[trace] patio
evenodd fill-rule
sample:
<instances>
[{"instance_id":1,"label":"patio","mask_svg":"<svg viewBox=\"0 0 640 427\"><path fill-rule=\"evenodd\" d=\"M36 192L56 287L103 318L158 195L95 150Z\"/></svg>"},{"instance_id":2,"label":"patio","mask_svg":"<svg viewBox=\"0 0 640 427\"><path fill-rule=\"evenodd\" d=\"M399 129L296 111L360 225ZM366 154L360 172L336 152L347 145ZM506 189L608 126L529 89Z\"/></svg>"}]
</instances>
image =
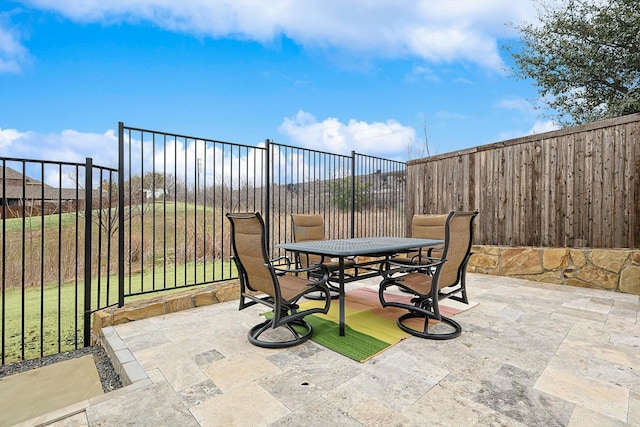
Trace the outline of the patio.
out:
<instances>
[{"instance_id":1,"label":"patio","mask_svg":"<svg viewBox=\"0 0 640 427\"><path fill-rule=\"evenodd\" d=\"M137 321L104 329L107 343L120 355L113 365L124 367L132 385L30 421L29 425L59 420L52 425L179 425L184 426L335 425L432 425L455 426L492 425L525 426L605 426L640 425L640 357L639 296L477 274L468 274L469 297L480 305L455 317L463 326L462 336L447 342L428 341L410 337L362 365L311 342L287 350L266 350L249 345L245 332L258 321L257 313L264 308L237 311L237 300ZM377 286L377 279L353 283L349 287Z\"/></svg>"}]
</instances>

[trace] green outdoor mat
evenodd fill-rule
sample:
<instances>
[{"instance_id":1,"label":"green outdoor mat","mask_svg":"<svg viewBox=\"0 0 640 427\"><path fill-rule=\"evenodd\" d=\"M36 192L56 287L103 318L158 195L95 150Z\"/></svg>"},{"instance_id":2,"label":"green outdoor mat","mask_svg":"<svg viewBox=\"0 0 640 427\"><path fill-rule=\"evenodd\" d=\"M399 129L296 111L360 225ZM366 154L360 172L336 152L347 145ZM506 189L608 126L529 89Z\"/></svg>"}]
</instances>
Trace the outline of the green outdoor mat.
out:
<instances>
[{"instance_id":1,"label":"green outdoor mat","mask_svg":"<svg viewBox=\"0 0 640 427\"><path fill-rule=\"evenodd\" d=\"M325 347L352 359L360 362L364 362L394 344L379 340L372 336L357 331L348 326L348 320L345 329L345 336L339 336L339 325L335 322L330 320L324 319L319 315L306 316L305 320L313 326L313 333L311 339L315 342ZM406 333L405 336L395 341L397 342L406 337Z\"/></svg>"},{"instance_id":2,"label":"green outdoor mat","mask_svg":"<svg viewBox=\"0 0 640 427\"><path fill-rule=\"evenodd\" d=\"M377 290L369 288L360 288L346 292L345 300L345 335L340 337L338 324L339 314L339 305L337 300L333 301L327 314L315 314L304 317L313 328L311 340L327 348L359 362L364 362L411 335L397 327L396 319L407 311L399 308L393 307L382 308L379 301ZM449 317L473 307L476 303L465 304L454 301L440 301L440 308L442 313ZM300 310L323 306L324 302L316 300L304 300L300 304ZM397 295L389 298L409 303L410 297L406 295ZM416 319L419 325L420 320Z\"/></svg>"}]
</instances>

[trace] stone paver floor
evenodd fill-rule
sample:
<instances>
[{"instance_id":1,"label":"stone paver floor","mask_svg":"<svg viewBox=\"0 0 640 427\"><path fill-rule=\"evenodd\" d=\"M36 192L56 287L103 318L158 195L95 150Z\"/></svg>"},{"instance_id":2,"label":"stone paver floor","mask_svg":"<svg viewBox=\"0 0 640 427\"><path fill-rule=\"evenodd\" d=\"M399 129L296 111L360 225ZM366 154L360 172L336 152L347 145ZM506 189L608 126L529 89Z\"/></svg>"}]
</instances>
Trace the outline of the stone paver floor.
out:
<instances>
[{"instance_id":1,"label":"stone paver floor","mask_svg":"<svg viewBox=\"0 0 640 427\"><path fill-rule=\"evenodd\" d=\"M249 345L245 332L259 320L260 308L237 311L237 300L132 322L102 330L118 357L115 363L133 384L90 401L74 415L58 412L56 426L119 426L123 425L212 426L310 425L317 426L625 426L640 425L640 336L638 296L587 289L558 286L510 278L468 274L469 297L480 305L455 317L464 326L461 337L448 341L431 341L410 337L362 365L311 342L286 350L266 350ZM377 282L366 282L367 286L377 286Z\"/></svg>"}]
</instances>

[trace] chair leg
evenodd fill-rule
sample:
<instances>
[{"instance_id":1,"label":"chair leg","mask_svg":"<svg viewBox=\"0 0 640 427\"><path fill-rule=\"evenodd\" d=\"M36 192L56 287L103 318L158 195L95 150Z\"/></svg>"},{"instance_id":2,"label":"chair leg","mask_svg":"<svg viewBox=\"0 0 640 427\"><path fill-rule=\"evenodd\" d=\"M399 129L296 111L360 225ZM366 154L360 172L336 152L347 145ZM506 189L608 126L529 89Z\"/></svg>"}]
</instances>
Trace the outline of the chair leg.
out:
<instances>
[{"instance_id":1,"label":"chair leg","mask_svg":"<svg viewBox=\"0 0 640 427\"><path fill-rule=\"evenodd\" d=\"M462 295L461 299L463 303L468 304L468 299L466 287L466 270L468 262L470 258L471 252L465 261L462 267L462 272L460 282L460 286L462 291Z\"/></svg>"},{"instance_id":2,"label":"chair leg","mask_svg":"<svg viewBox=\"0 0 640 427\"><path fill-rule=\"evenodd\" d=\"M272 341L264 340L259 338L262 334L269 330L273 330L273 319L267 319L267 320L251 328L247 334L248 341L252 344L264 348L285 348L301 344L308 340L311 336L313 330L310 324L301 319L295 320L282 325L281 327L287 330L293 337L292 339L284 341Z\"/></svg>"},{"instance_id":3,"label":"chair leg","mask_svg":"<svg viewBox=\"0 0 640 427\"><path fill-rule=\"evenodd\" d=\"M466 287L463 284L462 293L462 298L461 298L463 303L468 304L469 304Z\"/></svg>"},{"instance_id":4,"label":"chair leg","mask_svg":"<svg viewBox=\"0 0 640 427\"><path fill-rule=\"evenodd\" d=\"M461 325L452 319L441 315L439 321L454 329L453 331L446 333L433 333L429 332L429 321L432 317L417 311L411 311L397 318L397 324L400 329L414 336L421 338L439 340L446 340L455 338L461 335L462 329ZM415 319L416 318L424 319L423 329L419 330L407 325L406 322L411 319ZM437 320L434 316L433 320Z\"/></svg>"},{"instance_id":5,"label":"chair leg","mask_svg":"<svg viewBox=\"0 0 640 427\"><path fill-rule=\"evenodd\" d=\"M463 275L462 281L461 279L459 290L458 288L448 297L451 299L465 304L469 304L468 295L467 293L465 280ZM453 293L460 293L460 295L453 295Z\"/></svg>"}]
</instances>

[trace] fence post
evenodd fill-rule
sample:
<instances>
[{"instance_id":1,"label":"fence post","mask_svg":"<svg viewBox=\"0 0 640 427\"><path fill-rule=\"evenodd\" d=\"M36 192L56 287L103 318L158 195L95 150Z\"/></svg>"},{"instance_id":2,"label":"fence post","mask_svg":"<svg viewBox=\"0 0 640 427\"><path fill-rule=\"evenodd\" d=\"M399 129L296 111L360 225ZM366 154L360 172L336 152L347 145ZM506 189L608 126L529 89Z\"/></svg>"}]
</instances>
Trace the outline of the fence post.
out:
<instances>
[{"instance_id":1,"label":"fence post","mask_svg":"<svg viewBox=\"0 0 640 427\"><path fill-rule=\"evenodd\" d=\"M124 170L124 123L119 121L118 126L118 188L118 249L118 307L122 307L124 304L124 249L125 238L124 234L125 224L124 193L125 189Z\"/></svg>"},{"instance_id":2,"label":"fence post","mask_svg":"<svg viewBox=\"0 0 640 427\"><path fill-rule=\"evenodd\" d=\"M91 316L91 306L92 254L92 158L86 158L85 169L85 204L84 245L84 306L83 317L84 347L90 346Z\"/></svg>"},{"instance_id":3,"label":"fence post","mask_svg":"<svg viewBox=\"0 0 640 427\"><path fill-rule=\"evenodd\" d=\"M271 255L270 251L272 235L273 234L270 227L271 194L270 187L271 184L270 179L270 170L271 164L270 160L271 152L271 142L269 139L265 139L265 152L264 179L265 197L263 209L266 233L266 237L267 253Z\"/></svg>"},{"instance_id":4,"label":"fence post","mask_svg":"<svg viewBox=\"0 0 640 427\"><path fill-rule=\"evenodd\" d=\"M1 279L0 292L1 290L1 298L0 323L1 330L0 339L0 350L1 354L0 359L0 365L4 365L6 358L5 344L6 342L6 322L5 318L6 306L5 292L6 288L6 264L5 260L6 256L6 220L7 208L6 185L7 179L5 179L6 169L6 160L2 158L2 210L1 214L2 224L1 228L2 246L2 256Z\"/></svg>"},{"instance_id":5,"label":"fence post","mask_svg":"<svg viewBox=\"0 0 640 427\"><path fill-rule=\"evenodd\" d=\"M355 237L355 196L356 164L356 154L354 150L352 150L351 159L351 219L351 230L350 237L353 238Z\"/></svg>"}]
</instances>

